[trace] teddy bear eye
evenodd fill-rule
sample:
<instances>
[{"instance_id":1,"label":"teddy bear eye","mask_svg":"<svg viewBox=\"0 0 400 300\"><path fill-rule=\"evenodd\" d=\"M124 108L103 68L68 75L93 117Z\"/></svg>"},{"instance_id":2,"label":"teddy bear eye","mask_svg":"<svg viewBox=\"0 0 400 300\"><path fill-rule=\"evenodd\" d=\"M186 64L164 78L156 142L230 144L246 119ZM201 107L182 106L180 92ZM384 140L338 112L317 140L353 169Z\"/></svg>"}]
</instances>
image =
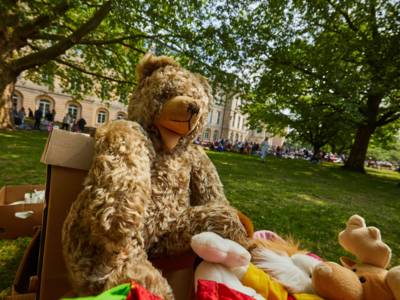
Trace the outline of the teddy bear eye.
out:
<instances>
[{"instance_id":1,"label":"teddy bear eye","mask_svg":"<svg viewBox=\"0 0 400 300\"><path fill-rule=\"evenodd\" d=\"M352 269L353 272L356 272L358 270L356 269Z\"/></svg>"},{"instance_id":2,"label":"teddy bear eye","mask_svg":"<svg viewBox=\"0 0 400 300\"><path fill-rule=\"evenodd\" d=\"M312 278L312 274L309 274L309 278Z\"/></svg>"}]
</instances>

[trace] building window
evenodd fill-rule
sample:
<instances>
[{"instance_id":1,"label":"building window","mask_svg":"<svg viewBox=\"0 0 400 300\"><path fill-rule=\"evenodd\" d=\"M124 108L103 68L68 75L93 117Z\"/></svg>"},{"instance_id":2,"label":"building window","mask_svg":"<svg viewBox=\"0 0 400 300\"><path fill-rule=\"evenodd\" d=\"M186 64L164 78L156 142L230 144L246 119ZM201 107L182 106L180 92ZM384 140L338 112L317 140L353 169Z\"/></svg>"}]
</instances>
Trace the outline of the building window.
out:
<instances>
[{"instance_id":1,"label":"building window","mask_svg":"<svg viewBox=\"0 0 400 300\"><path fill-rule=\"evenodd\" d=\"M208 128L204 133L204 139L207 140L209 139L209 135L210 131Z\"/></svg>"},{"instance_id":2,"label":"building window","mask_svg":"<svg viewBox=\"0 0 400 300\"><path fill-rule=\"evenodd\" d=\"M217 111L217 117L216 124L220 125L218 124L220 124L221 112L219 111Z\"/></svg>"},{"instance_id":3,"label":"building window","mask_svg":"<svg viewBox=\"0 0 400 300\"><path fill-rule=\"evenodd\" d=\"M99 124L103 124L107 121L108 113L104 110L100 110L97 115L97 123Z\"/></svg>"},{"instance_id":4,"label":"building window","mask_svg":"<svg viewBox=\"0 0 400 300\"><path fill-rule=\"evenodd\" d=\"M68 112L73 118L74 119L76 120L78 117L79 108L78 105L74 104L69 104L68 107Z\"/></svg>"},{"instance_id":5,"label":"building window","mask_svg":"<svg viewBox=\"0 0 400 300\"><path fill-rule=\"evenodd\" d=\"M117 119L126 119L126 114L123 112L119 112L117 115Z\"/></svg>"},{"instance_id":6,"label":"building window","mask_svg":"<svg viewBox=\"0 0 400 300\"><path fill-rule=\"evenodd\" d=\"M213 141L219 140L218 139L219 131L217 130L215 130L213 134Z\"/></svg>"},{"instance_id":7,"label":"building window","mask_svg":"<svg viewBox=\"0 0 400 300\"><path fill-rule=\"evenodd\" d=\"M211 112L208 112L208 124L211 124L212 120L212 117L213 111L209 111Z\"/></svg>"},{"instance_id":8,"label":"building window","mask_svg":"<svg viewBox=\"0 0 400 300\"><path fill-rule=\"evenodd\" d=\"M237 129L241 128L239 127L240 123L240 116L237 116L236 123L236 124L235 128L239 128Z\"/></svg>"},{"instance_id":9,"label":"building window","mask_svg":"<svg viewBox=\"0 0 400 300\"><path fill-rule=\"evenodd\" d=\"M236 118L236 113L233 114L232 122L231 126L234 127L235 122Z\"/></svg>"},{"instance_id":10,"label":"building window","mask_svg":"<svg viewBox=\"0 0 400 300\"><path fill-rule=\"evenodd\" d=\"M234 134L232 131L230 135L230 139L233 143L234 138Z\"/></svg>"},{"instance_id":11,"label":"building window","mask_svg":"<svg viewBox=\"0 0 400 300\"><path fill-rule=\"evenodd\" d=\"M237 132L236 134L235 138L236 137L235 141L238 142L239 140L239 134Z\"/></svg>"},{"instance_id":12,"label":"building window","mask_svg":"<svg viewBox=\"0 0 400 300\"><path fill-rule=\"evenodd\" d=\"M39 108L42 112L42 117L44 118L47 113L50 112L51 106L51 102L49 100L45 99L40 99L39 102Z\"/></svg>"}]
</instances>

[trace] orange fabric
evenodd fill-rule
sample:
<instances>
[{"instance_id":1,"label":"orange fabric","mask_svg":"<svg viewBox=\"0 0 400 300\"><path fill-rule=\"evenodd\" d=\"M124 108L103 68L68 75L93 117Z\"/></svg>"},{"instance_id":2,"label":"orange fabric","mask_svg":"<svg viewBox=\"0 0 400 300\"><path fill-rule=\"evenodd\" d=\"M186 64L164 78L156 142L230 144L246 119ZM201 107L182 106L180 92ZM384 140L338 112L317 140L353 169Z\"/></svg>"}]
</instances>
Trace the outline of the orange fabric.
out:
<instances>
[{"instance_id":1,"label":"orange fabric","mask_svg":"<svg viewBox=\"0 0 400 300\"><path fill-rule=\"evenodd\" d=\"M249 238L252 238L254 233L254 226L250 218L249 218L244 214L238 210L237 209L238 216L240 221L243 225L245 228Z\"/></svg>"}]
</instances>

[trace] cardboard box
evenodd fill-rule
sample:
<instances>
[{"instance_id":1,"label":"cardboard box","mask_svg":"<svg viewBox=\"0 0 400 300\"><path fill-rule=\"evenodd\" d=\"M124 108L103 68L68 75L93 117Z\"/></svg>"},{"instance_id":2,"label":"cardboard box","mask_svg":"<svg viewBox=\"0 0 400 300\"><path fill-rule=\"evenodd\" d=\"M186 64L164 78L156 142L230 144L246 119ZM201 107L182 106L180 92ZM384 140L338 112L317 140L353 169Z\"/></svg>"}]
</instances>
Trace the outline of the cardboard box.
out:
<instances>
[{"instance_id":1,"label":"cardboard box","mask_svg":"<svg viewBox=\"0 0 400 300\"><path fill-rule=\"evenodd\" d=\"M28 247L25 251L14 280L12 288L11 296L4 297L7 300L35 300L38 289L38 284L37 267L38 257L40 242L40 227L37 227L34 235Z\"/></svg>"},{"instance_id":2,"label":"cardboard box","mask_svg":"<svg viewBox=\"0 0 400 300\"><path fill-rule=\"evenodd\" d=\"M70 294L71 288L68 280L66 267L62 255L61 229L72 203L77 197L83 187L83 182L90 167L93 154L94 139L87 135L54 129L49 137L43 153L41 161L47 165L46 202L38 266L38 271L40 286L37 299L44 300L53 300ZM195 256L191 253L182 256L165 258L154 262L163 272L164 276L168 279L176 295L176 300L186 300L191 298L193 287L193 269Z\"/></svg>"},{"instance_id":3,"label":"cardboard box","mask_svg":"<svg viewBox=\"0 0 400 300\"><path fill-rule=\"evenodd\" d=\"M42 220L44 204L43 203L10 205L9 204L14 202L24 200L25 193L32 192L35 190L44 190L44 185L19 185L15 186L5 186L0 189L0 239L12 239L23 236L32 236L34 233L34 227L42 225ZM32 215L25 219L19 218L15 216L15 212L32 211Z\"/></svg>"}]
</instances>

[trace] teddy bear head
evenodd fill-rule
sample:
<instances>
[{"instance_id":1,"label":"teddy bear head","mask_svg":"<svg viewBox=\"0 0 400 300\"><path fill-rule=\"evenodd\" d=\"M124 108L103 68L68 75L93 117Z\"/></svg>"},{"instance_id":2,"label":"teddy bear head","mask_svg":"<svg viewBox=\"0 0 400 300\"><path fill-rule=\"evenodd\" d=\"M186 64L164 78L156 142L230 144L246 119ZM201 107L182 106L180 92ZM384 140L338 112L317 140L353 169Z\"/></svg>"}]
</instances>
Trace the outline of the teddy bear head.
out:
<instances>
[{"instance_id":1,"label":"teddy bear head","mask_svg":"<svg viewBox=\"0 0 400 300\"><path fill-rule=\"evenodd\" d=\"M175 61L172 58L164 56L155 56L151 54L146 54L139 63L136 69L136 76L138 81L138 85L131 98L128 109L128 118L139 123L148 133L155 145L156 149L161 149L169 151L173 151L177 149L187 147L202 130L208 114L209 106L212 100L211 91L210 87L206 79L200 75L191 72L183 68Z\"/></svg>"}]
</instances>

